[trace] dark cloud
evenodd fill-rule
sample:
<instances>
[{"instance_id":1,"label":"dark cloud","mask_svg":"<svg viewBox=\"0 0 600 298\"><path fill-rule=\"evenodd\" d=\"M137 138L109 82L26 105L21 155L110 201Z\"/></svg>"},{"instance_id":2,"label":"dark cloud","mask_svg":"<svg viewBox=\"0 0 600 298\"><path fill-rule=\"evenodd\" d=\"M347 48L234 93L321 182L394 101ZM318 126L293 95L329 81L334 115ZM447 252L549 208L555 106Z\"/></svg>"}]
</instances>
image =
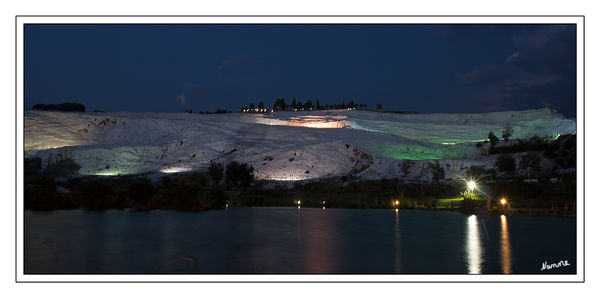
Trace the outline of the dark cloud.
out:
<instances>
[{"instance_id":1,"label":"dark cloud","mask_svg":"<svg viewBox=\"0 0 600 298\"><path fill-rule=\"evenodd\" d=\"M576 38L574 26L566 27L552 27L554 30L545 30L533 33L532 38L536 42L516 42L516 47L520 48L524 59L517 59L514 63L527 71L534 73L553 72L565 78L570 78L574 76L576 72Z\"/></svg>"},{"instance_id":2,"label":"dark cloud","mask_svg":"<svg viewBox=\"0 0 600 298\"><path fill-rule=\"evenodd\" d=\"M249 61L251 59L247 56L238 56L240 57L235 57L227 59L220 63L218 67L219 70L222 71L229 69L235 66Z\"/></svg>"},{"instance_id":3,"label":"dark cloud","mask_svg":"<svg viewBox=\"0 0 600 298\"><path fill-rule=\"evenodd\" d=\"M482 109L491 110L544 107L559 109L569 116L574 116L576 96L574 83L576 74L575 67L576 63L575 48L575 27L562 26L534 27L530 30L520 31L514 34L512 38L514 45L515 51L507 56L504 62L486 64L477 69L461 73L456 76L458 83L473 90L469 95L479 97L481 102L477 105Z\"/></svg>"},{"instance_id":4,"label":"dark cloud","mask_svg":"<svg viewBox=\"0 0 600 298\"><path fill-rule=\"evenodd\" d=\"M518 51L512 54L507 57L506 62L511 62L518 58L520 54L520 52Z\"/></svg>"},{"instance_id":5,"label":"dark cloud","mask_svg":"<svg viewBox=\"0 0 600 298\"><path fill-rule=\"evenodd\" d=\"M517 48L524 48L541 49L547 47L550 42L561 32L567 32L575 26L571 25L569 26L560 24L554 25L541 25L528 27L527 30L521 30L514 32L512 38L514 41Z\"/></svg>"}]
</instances>

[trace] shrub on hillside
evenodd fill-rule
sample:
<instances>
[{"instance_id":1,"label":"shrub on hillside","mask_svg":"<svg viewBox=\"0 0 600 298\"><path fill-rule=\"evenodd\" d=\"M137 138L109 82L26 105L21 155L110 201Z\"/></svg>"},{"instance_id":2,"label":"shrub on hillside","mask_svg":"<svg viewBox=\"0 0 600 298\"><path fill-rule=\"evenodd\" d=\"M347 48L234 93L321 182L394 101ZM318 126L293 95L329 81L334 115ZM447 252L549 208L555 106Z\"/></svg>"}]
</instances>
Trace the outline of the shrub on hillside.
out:
<instances>
[{"instance_id":1,"label":"shrub on hillside","mask_svg":"<svg viewBox=\"0 0 600 298\"><path fill-rule=\"evenodd\" d=\"M515 158L510 155L506 154L504 154L499 156L496 160L496 166L499 172L511 172L515 170L516 168L516 164Z\"/></svg>"},{"instance_id":2,"label":"shrub on hillside","mask_svg":"<svg viewBox=\"0 0 600 298\"><path fill-rule=\"evenodd\" d=\"M509 137L512 135L513 129L511 127L507 126L508 127L505 127L502 133L502 137L505 142L507 142L509 141Z\"/></svg>"},{"instance_id":3,"label":"shrub on hillside","mask_svg":"<svg viewBox=\"0 0 600 298\"><path fill-rule=\"evenodd\" d=\"M576 135L562 135L551 143L549 145L544 152L545 156L553 160L558 165L563 168L576 168Z\"/></svg>"},{"instance_id":4,"label":"shrub on hillside","mask_svg":"<svg viewBox=\"0 0 600 298\"><path fill-rule=\"evenodd\" d=\"M224 169L223 165L217 162L211 161L208 169L208 173L212 180L217 184L222 180L224 173Z\"/></svg>"},{"instance_id":5,"label":"shrub on hillside","mask_svg":"<svg viewBox=\"0 0 600 298\"><path fill-rule=\"evenodd\" d=\"M53 177L62 177L77 174L81 166L75 162L72 158L69 157L65 158L61 158L54 162L49 162L43 174Z\"/></svg>"},{"instance_id":6,"label":"shrub on hillside","mask_svg":"<svg viewBox=\"0 0 600 298\"><path fill-rule=\"evenodd\" d=\"M466 174L467 177L472 179L476 179L480 176L486 173L486 171L484 167L484 165L472 165L467 169Z\"/></svg>"},{"instance_id":7,"label":"shrub on hillside","mask_svg":"<svg viewBox=\"0 0 600 298\"><path fill-rule=\"evenodd\" d=\"M491 168L490 168L485 171L485 174L490 175L491 178L494 179L496 178L497 172L495 169Z\"/></svg>"},{"instance_id":8,"label":"shrub on hillside","mask_svg":"<svg viewBox=\"0 0 600 298\"><path fill-rule=\"evenodd\" d=\"M530 151L523 155L520 159L519 164L519 168L522 169L530 169L536 172L540 171L542 169L541 168L540 164L541 160L538 154L538 153Z\"/></svg>"},{"instance_id":9,"label":"shrub on hillside","mask_svg":"<svg viewBox=\"0 0 600 298\"><path fill-rule=\"evenodd\" d=\"M398 163L398 166L400 166L402 172L405 176L409 174L411 170L411 169L414 165L416 163L412 160L405 159Z\"/></svg>"},{"instance_id":10,"label":"shrub on hillside","mask_svg":"<svg viewBox=\"0 0 600 298\"><path fill-rule=\"evenodd\" d=\"M445 172L443 168L439 163L437 160L435 163L428 163L428 167L429 167L431 171L432 177L433 182L438 182L443 179L445 178Z\"/></svg>"},{"instance_id":11,"label":"shrub on hillside","mask_svg":"<svg viewBox=\"0 0 600 298\"><path fill-rule=\"evenodd\" d=\"M512 153L516 153L530 151L539 151L546 150L550 146L548 139L544 138L544 139L537 136L534 136L529 139L525 141L521 140L514 144L508 146L494 147L489 148L489 154Z\"/></svg>"},{"instance_id":12,"label":"shrub on hillside","mask_svg":"<svg viewBox=\"0 0 600 298\"><path fill-rule=\"evenodd\" d=\"M495 135L491 130L488 134L488 139L490 140L491 146L492 147L494 147L499 140L497 136L495 136Z\"/></svg>"},{"instance_id":13,"label":"shrub on hillside","mask_svg":"<svg viewBox=\"0 0 600 298\"><path fill-rule=\"evenodd\" d=\"M236 161L231 161L226 168L226 179L227 185L240 186L244 188L250 185L250 184L254 179L254 168L249 165L244 163L240 163Z\"/></svg>"}]
</instances>

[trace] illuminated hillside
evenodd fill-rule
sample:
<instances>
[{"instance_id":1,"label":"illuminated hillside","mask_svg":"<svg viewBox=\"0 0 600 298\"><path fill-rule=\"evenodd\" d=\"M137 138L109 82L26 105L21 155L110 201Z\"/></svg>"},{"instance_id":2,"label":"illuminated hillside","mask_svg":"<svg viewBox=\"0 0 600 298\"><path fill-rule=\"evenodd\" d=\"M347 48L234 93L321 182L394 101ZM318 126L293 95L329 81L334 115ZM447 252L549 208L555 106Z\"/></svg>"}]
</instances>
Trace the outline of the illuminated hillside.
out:
<instances>
[{"instance_id":1,"label":"illuminated hillside","mask_svg":"<svg viewBox=\"0 0 600 298\"><path fill-rule=\"evenodd\" d=\"M489 165L490 161L475 144L486 139L490 130L500 137L505 126L512 129L512 138L528 138L535 135L556 137L561 134L572 134L576 132L575 121L555 114L548 109L480 114L403 114L337 110L333 111L216 114L104 113L70 113L27 111L25 115L25 145L26 157L40 156L44 161L71 156L81 167L79 173L83 175L111 175L150 172L174 173L205 170L210 160L225 162L236 160L255 166L257 178L272 180L302 180L351 174L368 179L399 176L398 161L404 159L416 160L416 169L432 159L445 160L450 173L457 172L467 164L475 161ZM410 173L416 178L423 174L416 170Z\"/></svg>"}]
</instances>

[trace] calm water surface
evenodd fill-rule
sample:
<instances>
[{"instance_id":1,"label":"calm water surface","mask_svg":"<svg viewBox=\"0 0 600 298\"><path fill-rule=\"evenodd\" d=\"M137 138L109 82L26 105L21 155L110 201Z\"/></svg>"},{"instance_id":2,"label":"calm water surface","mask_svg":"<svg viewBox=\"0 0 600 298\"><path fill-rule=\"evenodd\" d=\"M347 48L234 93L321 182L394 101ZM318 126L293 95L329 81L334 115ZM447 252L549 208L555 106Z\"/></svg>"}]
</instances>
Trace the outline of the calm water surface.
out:
<instances>
[{"instance_id":1,"label":"calm water surface","mask_svg":"<svg viewBox=\"0 0 600 298\"><path fill-rule=\"evenodd\" d=\"M478 274L527 273L544 274L576 272L576 226L575 219L514 216L509 217L464 215L453 212L412 210L334 209L267 207L242 207L202 212L184 212L160 210L143 212L135 211L103 211L65 210L49 212L25 211L25 240L24 263L25 273L334 273L469 273ZM555 263L566 259L572 266L540 271L543 262Z\"/></svg>"}]
</instances>

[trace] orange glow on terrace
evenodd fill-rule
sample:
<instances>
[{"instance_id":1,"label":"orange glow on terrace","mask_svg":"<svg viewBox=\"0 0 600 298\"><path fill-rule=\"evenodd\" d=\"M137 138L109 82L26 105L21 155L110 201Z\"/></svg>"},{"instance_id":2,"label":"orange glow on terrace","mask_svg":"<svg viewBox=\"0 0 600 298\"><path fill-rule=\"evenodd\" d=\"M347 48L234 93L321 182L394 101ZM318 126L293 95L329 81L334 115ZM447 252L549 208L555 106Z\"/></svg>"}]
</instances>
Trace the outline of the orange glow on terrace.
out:
<instances>
[{"instance_id":1,"label":"orange glow on terrace","mask_svg":"<svg viewBox=\"0 0 600 298\"><path fill-rule=\"evenodd\" d=\"M287 122L287 126L292 126L314 128L342 128L347 126L349 124L344 120L348 117L344 116L329 116L305 115L307 116L292 117Z\"/></svg>"},{"instance_id":2,"label":"orange glow on terrace","mask_svg":"<svg viewBox=\"0 0 600 298\"><path fill-rule=\"evenodd\" d=\"M339 115L303 115L301 116L293 116L289 118L278 118L269 116L265 117L260 117L253 120L257 122L255 123L260 123L270 125L300 127L323 129L341 128L348 127L347 116Z\"/></svg>"},{"instance_id":3,"label":"orange glow on terrace","mask_svg":"<svg viewBox=\"0 0 600 298\"><path fill-rule=\"evenodd\" d=\"M333 122L319 121L321 122L317 122L297 123L290 123L290 126L298 126L312 128L341 128L339 127L339 123Z\"/></svg>"}]
</instances>

